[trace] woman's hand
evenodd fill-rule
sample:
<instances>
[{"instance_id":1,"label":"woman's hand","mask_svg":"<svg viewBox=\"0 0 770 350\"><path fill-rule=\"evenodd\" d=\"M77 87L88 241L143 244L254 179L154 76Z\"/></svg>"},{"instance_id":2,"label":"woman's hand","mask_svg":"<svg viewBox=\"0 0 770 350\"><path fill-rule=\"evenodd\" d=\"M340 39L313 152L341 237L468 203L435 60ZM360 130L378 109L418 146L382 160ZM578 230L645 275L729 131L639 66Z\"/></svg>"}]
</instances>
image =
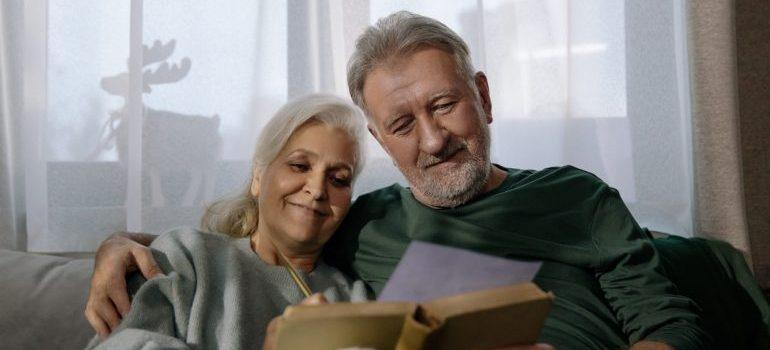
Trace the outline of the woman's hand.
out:
<instances>
[{"instance_id":1,"label":"woman's hand","mask_svg":"<svg viewBox=\"0 0 770 350\"><path fill-rule=\"evenodd\" d=\"M316 293L304 299L300 304L301 305L315 305L328 304L328 302L324 295L320 293Z\"/></svg>"},{"instance_id":2,"label":"woman's hand","mask_svg":"<svg viewBox=\"0 0 770 350\"><path fill-rule=\"evenodd\" d=\"M269 323L267 327L265 339L263 345L263 350L272 350L276 348L276 337L277 325L278 321L281 316L279 316L272 319ZM313 305L328 304L328 302L324 295L320 293L316 293L304 299L300 304L303 305Z\"/></svg>"},{"instance_id":3,"label":"woman's hand","mask_svg":"<svg viewBox=\"0 0 770 350\"><path fill-rule=\"evenodd\" d=\"M156 236L142 234L116 233L101 243L96 253L94 269L86 308L84 313L88 321L102 339L106 338L119 324L121 320L129 311L130 303L126 283L126 274L138 268L147 280L163 274L154 259L148 246Z\"/></svg>"}]
</instances>

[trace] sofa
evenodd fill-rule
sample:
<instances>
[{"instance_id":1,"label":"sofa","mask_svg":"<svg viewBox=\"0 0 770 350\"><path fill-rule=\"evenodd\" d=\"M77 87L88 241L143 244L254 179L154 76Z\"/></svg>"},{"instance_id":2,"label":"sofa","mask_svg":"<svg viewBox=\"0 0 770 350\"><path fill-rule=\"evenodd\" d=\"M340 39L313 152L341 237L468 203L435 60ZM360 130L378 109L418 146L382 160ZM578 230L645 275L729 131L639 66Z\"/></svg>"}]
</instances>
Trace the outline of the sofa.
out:
<instances>
[{"instance_id":1,"label":"sofa","mask_svg":"<svg viewBox=\"0 0 770 350\"><path fill-rule=\"evenodd\" d=\"M82 349L94 335L83 314L87 296L90 276L93 266L93 259L74 259L5 250L0 249L0 349ZM689 239L673 236L653 239L666 268L666 272L683 294L690 296L702 309L703 325L713 338L714 349L770 349L770 309L766 296L756 283L742 255L735 249L726 243L696 238Z\"/></svg>"},{"instance_id":2,"label":"sofa","mask_svg":"<svg viewBox=\"0 0 770 350\"><path fill-rule=\"evenodd\" d=\"M12 251L0 249L0 349L82 349L95 334L87 322L83 313L87 299L90 277L93 267L93 259L76 259Z\"/></svg>"}]
</instances>

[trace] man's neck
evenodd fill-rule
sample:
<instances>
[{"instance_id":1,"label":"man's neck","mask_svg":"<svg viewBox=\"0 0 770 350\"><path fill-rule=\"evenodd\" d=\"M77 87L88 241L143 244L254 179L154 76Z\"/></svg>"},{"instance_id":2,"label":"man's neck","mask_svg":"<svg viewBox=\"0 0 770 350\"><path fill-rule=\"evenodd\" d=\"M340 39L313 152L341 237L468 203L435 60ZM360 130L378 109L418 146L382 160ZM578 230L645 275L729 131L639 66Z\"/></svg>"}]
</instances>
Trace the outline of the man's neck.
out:
<instances>
[{"instance_id":1,"label":"man's neck","mask_svg":"<svg viewBox=\"0 0 770 350\"><path fill-rule=\"evenodd\" d=\"M503 183L507 176L507 172L494 165L491 165L491 170L487 182L482 190L479 195L487 193L492 191L496 189Z\"/></svg>"}]
</instances>

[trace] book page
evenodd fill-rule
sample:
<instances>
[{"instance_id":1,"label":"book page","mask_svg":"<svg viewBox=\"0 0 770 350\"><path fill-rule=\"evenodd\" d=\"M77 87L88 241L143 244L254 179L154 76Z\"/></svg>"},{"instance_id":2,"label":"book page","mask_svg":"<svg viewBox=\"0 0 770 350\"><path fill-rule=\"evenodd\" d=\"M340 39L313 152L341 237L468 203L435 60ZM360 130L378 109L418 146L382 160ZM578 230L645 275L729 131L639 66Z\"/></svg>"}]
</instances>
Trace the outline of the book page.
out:
<instances>
[{"instance_id":1,"label":"book page","mask_svg":"<svg viewBox=\"0 0 770 350\"><path fill-rule=\"evenodd\" d=\"M515 260L482 254L466 250L419 241L412 241L406 251L405 254L388 281L377 301L402 301L419 302L474 291L493 288L531 281L541 266L540 262Z\"/></svg>"}]
</instances>

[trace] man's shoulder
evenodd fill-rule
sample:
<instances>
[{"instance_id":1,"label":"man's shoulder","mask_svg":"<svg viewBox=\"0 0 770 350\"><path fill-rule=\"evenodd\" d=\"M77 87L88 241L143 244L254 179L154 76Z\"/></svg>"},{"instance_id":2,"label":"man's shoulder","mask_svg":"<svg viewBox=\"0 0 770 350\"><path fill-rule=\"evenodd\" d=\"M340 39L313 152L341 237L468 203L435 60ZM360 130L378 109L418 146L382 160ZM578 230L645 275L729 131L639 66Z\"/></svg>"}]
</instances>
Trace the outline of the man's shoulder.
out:
<instances>
[{"instance_id":1,"label":"man's shoulder","mask_svg":"<svg viewBox=\"0 0 770 350\"><path fill-rule=\"evenodd\" d=\"M510 188L531 188L543 190L569 190L572 192L584 190L592 192L598 190L606 188L607 184L598 177L592 173L571 165L550 167L540 170L521 170L508 168L509 176L514 177Z\"/></svg>"},{"instance_id":2,"label":"man's shoulder","mask_svg":"<svg viewBox=\"0 0 770 350\"><path fill-rule=\"evenodd\" d=\"M353 212L363 213L363 211L368 212L372 212L382 210L393 204L401 202L404 187L397 183L360 195L355 201L351 207L350 211Z\"/></svg>"}]
</instances>

